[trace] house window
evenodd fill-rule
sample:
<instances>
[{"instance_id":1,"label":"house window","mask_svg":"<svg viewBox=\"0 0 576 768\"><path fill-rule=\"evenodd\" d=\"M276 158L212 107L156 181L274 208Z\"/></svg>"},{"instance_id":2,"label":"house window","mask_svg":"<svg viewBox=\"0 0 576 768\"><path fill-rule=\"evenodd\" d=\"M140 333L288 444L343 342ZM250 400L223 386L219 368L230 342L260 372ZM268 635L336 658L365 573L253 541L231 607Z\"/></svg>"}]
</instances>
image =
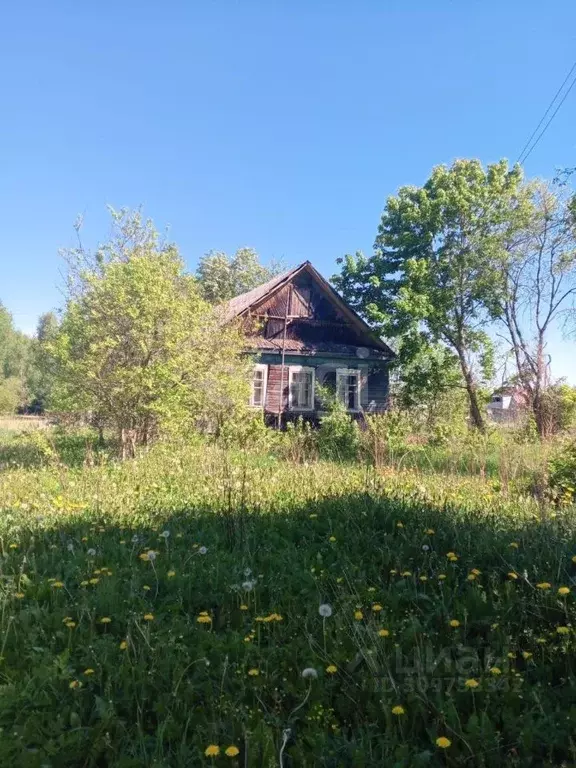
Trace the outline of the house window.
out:
<instances>
[{"instance_id":1,"label":"house window","mask_svg":"<svg viewBox=\"0 0 576 768\"><path fill-rule=\"evenodd\" d=\"M360 371L355 369L338 369L336 374L337 394L339 399L345 406L347 410L354 411L360 410L360 389L361 383Z\"/></svg>"},{"instance_id":2,"label":"house window","mask_svg":"<svg viewBox=\"0 0 576 768\"><path fill-rule=\"evenodd\" d=\"M291 366L289 370L289 405L292 410L313 410L314 404L314 369L309 367Z\"/></svg>"},{"instance_id":3,"label":"house window","mask_svg":"<svg viewBox=\"0 0 576 768\"><path fill-rule=\"evenodd\" d=\"M266 395L267 373L267 365L254 365L253 373L250 405L254 407L264 407Z\"/></svg>"}]
</instances>

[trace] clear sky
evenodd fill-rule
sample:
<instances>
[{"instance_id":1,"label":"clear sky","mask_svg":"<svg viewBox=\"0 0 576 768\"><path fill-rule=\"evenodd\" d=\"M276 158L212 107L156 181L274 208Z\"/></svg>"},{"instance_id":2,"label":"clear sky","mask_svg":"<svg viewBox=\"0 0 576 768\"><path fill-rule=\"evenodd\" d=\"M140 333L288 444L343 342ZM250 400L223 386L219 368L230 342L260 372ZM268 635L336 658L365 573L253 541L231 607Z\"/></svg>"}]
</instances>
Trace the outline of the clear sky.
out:
<instances>
[{"instance_id":1,"label":"clear sky","mask_svg":"<svg viewBox=\"0 0 576 768\"><path fill-rule=\"evenodd\" d=\"M335 258L357 249L370 251L385 198L403 184L423 184L433 166L460 157L477 157L486 163L504 156L514 161L576 57L576 3L572 0L256 0L99 0L92 2L6 0L0 6L0 297L21 329L32 333L39 313L61 305L58 247L73 244L72 222L83 212L88 243L106 236L107 206L142 206L160 228L168 226L192 270L202 252L253 245L265 260L281 257L290 265L308 258L328 277L335 271ZM525 166L528 175L552 176L556 167L576 165L576 88ZM575 348L557 333L551 347L554 374L576 379Z\"/></svg>"}]
</instances>

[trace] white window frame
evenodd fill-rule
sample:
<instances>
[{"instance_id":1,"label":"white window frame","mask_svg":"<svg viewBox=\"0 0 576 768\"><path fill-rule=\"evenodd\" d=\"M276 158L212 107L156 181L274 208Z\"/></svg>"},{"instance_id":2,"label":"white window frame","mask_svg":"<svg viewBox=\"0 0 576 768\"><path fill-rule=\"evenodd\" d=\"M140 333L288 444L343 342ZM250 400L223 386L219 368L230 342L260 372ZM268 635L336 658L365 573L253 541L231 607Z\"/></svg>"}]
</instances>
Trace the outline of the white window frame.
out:
<instances>
[{"instance_id":1,"label":"white window frame","mask_svg":"<svg viewBox=\"0 0 576 768\"><path fill-rule=\"evenodd\" d=\"M339 395L339 379L342 377L355 376L357 381L356 392L356 408L348 408L347 402L342 403L346 406L347 411L356 413L361 411L362 379L362 369L338 368L336 370L336 390L337 398Z\"/></svg>"},{"instance_id":2,"label":"white window frame","mask_svg":"<svg viewBox=\"0 0 576 768\"><path fill-rule=\"evenodd\" d=\"M253 374L257 371L262 371L263 374L262 379L262 403L258 405L254 403L254 377L251 381L250 404L251 407L264 409L266 402L267 387L268 369L268 365L264 364L257 364L253 366Z\"/></svg>"},{"instance_id":3,"label":"white window frame","mask_svg":"<svg viewBox=\"0 0 576 768\"><path fill-rule=\"evenodd\" d=\"M316 377L315 372L315 368L308 366L289 366L289 378L288 385L289 405L289 409L295 411L306 412L314 410L315 396L315 383ZM294 406L292 400L292 391L293 373L309 372L312 374L311 397L311 403L309 407Z\"/></svg>"}]
</instances>

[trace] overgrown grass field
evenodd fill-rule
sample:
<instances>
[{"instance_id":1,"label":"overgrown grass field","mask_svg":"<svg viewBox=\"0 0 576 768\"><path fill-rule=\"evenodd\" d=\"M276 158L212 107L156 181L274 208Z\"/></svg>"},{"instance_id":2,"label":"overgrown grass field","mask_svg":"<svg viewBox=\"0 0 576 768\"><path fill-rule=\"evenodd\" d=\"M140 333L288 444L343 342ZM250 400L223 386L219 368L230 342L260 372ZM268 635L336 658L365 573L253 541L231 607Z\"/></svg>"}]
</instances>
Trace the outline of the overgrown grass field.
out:
<instances>
[{"instance_id":1,"label":"overgrown grass field","mask_svg":"<svg viewBox=\"0 0 576 768\"><path fill-rule=\"evenodd\" d=\"M0 454L1 611L0 616L0 764L29 767L90 766L178 768L186 766L327 766L567 766L576 763L575 610L576 542L574 510L546 508L527 497L513 497L488 480L324 462L301 464L205 445L157 446L137 460L120 464L85 449L81 440L68 444L68 453L29 437L11 441Z\"/></svg>"}]
</instances>

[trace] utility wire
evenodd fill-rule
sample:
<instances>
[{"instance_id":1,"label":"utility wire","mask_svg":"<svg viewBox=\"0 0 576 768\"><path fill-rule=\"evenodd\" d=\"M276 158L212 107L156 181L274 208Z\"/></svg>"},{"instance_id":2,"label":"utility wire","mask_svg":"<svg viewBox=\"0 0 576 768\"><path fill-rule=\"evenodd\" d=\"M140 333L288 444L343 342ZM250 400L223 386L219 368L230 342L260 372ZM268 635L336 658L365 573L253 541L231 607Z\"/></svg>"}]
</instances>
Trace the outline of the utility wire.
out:
<instances>
[{"instance_id":1,"label":"utility wire","mask_svg":"<svg viewBox=\"0 0 576 768\"><path fill-rule=\"evenodd\" d=\"M572 81L566 92L542 130L533 143L532 142L538 131L553 107L557 99L572 75L576 68L576 60L552 99L538 124L524 146L516 162L523 164L535 148L541 139L569 94L576 83L576 76Z\"/></svg>"}]
</instances>

